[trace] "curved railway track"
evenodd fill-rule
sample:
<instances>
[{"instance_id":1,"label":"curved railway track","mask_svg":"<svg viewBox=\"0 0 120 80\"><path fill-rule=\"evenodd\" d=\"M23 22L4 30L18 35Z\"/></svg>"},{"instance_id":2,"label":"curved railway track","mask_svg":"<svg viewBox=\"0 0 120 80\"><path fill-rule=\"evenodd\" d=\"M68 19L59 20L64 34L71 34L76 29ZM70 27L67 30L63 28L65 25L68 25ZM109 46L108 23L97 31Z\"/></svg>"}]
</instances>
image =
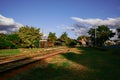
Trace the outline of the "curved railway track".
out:
<instances>
[{"instance_id":1,"label":"curved railway track","mask_svg":"<svg viewBox=\"0 0 120 80\"><path fill-rule=\"evenodd\" d=\"M9 57L4 60L5 61L0 61L0 74L2 74L8 71L15 70L17 68L19 68L32 63L36 62L41 60L55 55L60 53L64 53L68 51L70 49L66 48L61 48L59 49L50 50L42 51L37 53L33 53L29 55L18 55L13 57Z\"/></svg>"}]
</instances>

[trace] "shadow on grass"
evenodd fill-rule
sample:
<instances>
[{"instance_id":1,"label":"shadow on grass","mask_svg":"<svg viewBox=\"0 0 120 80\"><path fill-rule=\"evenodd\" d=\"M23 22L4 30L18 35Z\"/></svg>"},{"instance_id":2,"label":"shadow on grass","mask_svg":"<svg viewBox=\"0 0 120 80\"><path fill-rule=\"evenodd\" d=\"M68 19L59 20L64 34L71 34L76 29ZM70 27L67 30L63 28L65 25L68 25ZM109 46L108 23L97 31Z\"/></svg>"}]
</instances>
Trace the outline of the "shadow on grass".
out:
<instances>
[{"instance_id":1,"label":"shadow on grass","mask_svg":"<svg viewBox=\"0 0 120 80\"><path fill-rule=\"evenodd\" d=\"M58 66L58 64L56 63L49 63L45 61L42 61L45 65L38 64L40 65L39 67L35 67L24 73L21 73L10 79L8 80L120 80L120 75L119 77L120 72L120 68L119 70L120 64L120 59L110 56L112 55L105 54L108 52L101 51L95 50L97 49L87 48L79 48L77 49L82 50L81 54L77 54L73 52L69 52L69 53L62 54L63 58L68 59L68 60L76 63L80 65L82 65L90 69L90 71L88 70L80 70L73 68L68 68L73 64L69 65L68 63L63 63L62 66ZM77 69L77 66L76 67Z\"/></svg>"},{"instance_id":2,"label":"shadow on grass","mask_svg":"<svg viewBox=\"0 0 120 80\"><path fill-rule=\"evenodd\" d=\"M80 51L80 54L72 53L74 52L69 52L66 54L62 54L63 56L69 60L70 60L79 64L81 64L90 68L95 68L95 65L96 67L101 60L101 62L105 59L105 55L103 53L105 52L100 51L90 48L78 48L78 49L83 51Z\"/></svg>"},{"instance_id":3,"label":"shadow on grass","mask_svg":"<svg viewBox=\"0 0 120 80\"><path fill-rule=\"evenodd\" d=\"M24 72L25 73L20 73L14 77L13 77L7 80L84 80L88 79L86 80L92 79L92 80L95 78L91 77L91 78L89 77L93 74L89 74L89 71L84 71L80 70L70 69L67 67L71 66L67 63L63 63L62 66L59 66L55 63L48 63L43 60L42 61L43 64L39 65L41 64L38 64L39 66L33 68L28 71Z\"/></svg>"},{"instance_id":4,"label":"shadow on grass","mask_svg":"<svg viewBox=\"0 0 120 80\"><path fill-rule=\"evenodd\" d=\"M70 52L66 54L62 54L63 56L69 60L70 60L79 64L82 65L86 66L88 68L93 70L97 77L99 75L100 78L102 79L102 78L106 80L109 80L107 79L111 80L115 78L117 80L119 80L120 78L119 76L120 72L120 68L119 70L120 64L120 57L118 56L113 56L112 54L108 54L112 51L101 51L95 48L91 48L85 47L87 48L79 48L77 49L82 50L81 54L75 54L77 53Z\"/></svg>"},{"instance_id":5,"label":"shadow on grass","mask_svg":"<svg viewBox=\"0 0 120 80\"><path fill-rule=\"evenodd\" d=\"M110 65L108 64L113 65L111 64L115 65L113 64L118 64L120 60L120 58L118 56L114 56L108 53L111 51L101 51L94 48L87 48L89 47L81 48L83 47L77 49L79 50L82 50L82 52L80 51L81 53L82 54L78 54L71 52L66 53L68 54L62 54L63 56L69 60L76 62L76 63L84 65L90 68L98 68L103 66L104 68L106 64Z\"/></svg>"}]
</instances>

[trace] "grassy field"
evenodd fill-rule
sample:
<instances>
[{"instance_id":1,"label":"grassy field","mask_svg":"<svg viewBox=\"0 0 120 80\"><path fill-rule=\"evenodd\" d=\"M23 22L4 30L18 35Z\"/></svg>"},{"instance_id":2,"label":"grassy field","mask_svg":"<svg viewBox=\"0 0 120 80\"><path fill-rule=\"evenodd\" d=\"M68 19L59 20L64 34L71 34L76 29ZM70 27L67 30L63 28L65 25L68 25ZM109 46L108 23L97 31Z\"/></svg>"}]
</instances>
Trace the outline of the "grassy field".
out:
<instances>
[{"instance_id":1,"label":"grassy field","mask_svg":"<svg viewBox=\"0 0 120 80\"><path fill-rule=\"evenodd\" d=\"M35 48L31 49L33 48L28 49L22 48L20 49L4 49L0 50L0 56L10 56L19 54L26 53L36 52L41 50L43 50L39 48Z\"/></svg>"},{"instance_id":2,"label":"grassy field","mask_svg":"<svg viewBox=\"0 0 120 80\"><path fill-rule=\"evenodd\" d=\"M4 49L0 50L0 56L7 56L19 54L22 52L18 49Z\"/></svg>"},{"instance_id":3,"label":"grassy field","mask_svg":"<svg viewBox=\"0 0 120 80\"><path fill-rule=\"evenodd\" d=\"M27 53L31 53L44 50L49 49L54 49L54 47L52 48L26 48L12 49L1 49L0 52L0 56L10 56L20 54ZM58 48L63 48L61 47L55 47Z\"/></svg>"},{"instance_id":4,"label":"grassy field","mask_svg":"<svg viewBox=\"0 0 120 80\"><path fill-rule=\"evenodd\" d=\"M13 77L8 80L120 80L120 56L112 54L111 55L111 51L107 50L108 51L101 51L96 49L90 48L79 48L77 49L71 49L70 52L54 56L55 57L50 58L40 61L40 63L35 66L31 69L27 71L17 74Z\"/></svg>"}]
</instances>

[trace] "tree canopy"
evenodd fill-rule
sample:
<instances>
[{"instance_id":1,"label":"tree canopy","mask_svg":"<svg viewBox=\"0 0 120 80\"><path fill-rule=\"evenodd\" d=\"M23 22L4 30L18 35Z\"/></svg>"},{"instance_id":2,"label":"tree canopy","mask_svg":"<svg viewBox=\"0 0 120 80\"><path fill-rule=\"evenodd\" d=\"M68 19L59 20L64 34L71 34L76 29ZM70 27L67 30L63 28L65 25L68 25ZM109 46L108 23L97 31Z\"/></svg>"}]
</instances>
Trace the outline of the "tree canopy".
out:
<instances>
[{"instance_id":1,"label":"tree canopy","mask_svg":"<svg viewBox=\"0 0 120 80\"><path fill-rule=\"evenodd\" d=\"M50 42L54 44L55 44L55 42L57 39L56 34L51 32L50 32L48 36L48 40L47 38L48 42Z\"/></svg>"},{"instance_id":2,"label":"tree canopy","mask_svg":"<svg viewBox=\"0 0 120 80\"><path fill-rule=\"evenodd\" d=\"M20 39L17 34L4 34L0 33L0 49L7 49L14 48L18 48L18 46Z\"/></svg>"},{"instance_id":3,"label":"tree canopy","mask_svg":"<svg viewBox=\"0 0 120 80\"><path fill-rule=\"evenodd\" d=\"M41 37L40 31L39 27L38 29L33 27L28 26L24 26L22 27L21 27L17 33L19 36L21 40L21 47L26 47L24 48L29 47L35 47L38 46L34 44L39 41Z\"/></svg>"},{"instance_id":4,"label":"tree canopy","mask_svg":"<svg viewBox=\"0 0 120 80\"><path fill-rule=\"evenodd\" d=\"M90 38L89 37L84 35L80 36L79 35L77 39L78 41L84 39L86 40Z\"/></svg>"},{"instance_id":5,"label":"tree canopy","mask_svg":"<svg viewBox=\"0 0 120 80\"><path fill-rule=\"evenodd\" d=\"M96 30L92 28L87 32L89 33L91 37L91 41L94 41L94 45L96 43L97 46L103 46L105 41L108 40L109 40L109 38L113 37L114 34L113 33L107 26L103 25L99 26L98 25L98 29L97 27ZM96 35L96 36L95 37L95 35Z\"/></svg>"},{"instance_id":6,"label":"tree canopy","mask_svg":"<svg viewBox=\"0 0 120 80\"><path fill-rule=\"evenodd\" d=\"M67 33L65 32L60 36L59 40L61 41L62 45L67 45L68 43L69 38Z\"/></svg>"},{"instance_id":7,"label":"tree canopy","mask_svg":"<svg viewBox=\"0 0 120 80\"><path fill-rule=\"evenodd\" d=\"M117 28L117 33L119 39L120 37L120 28Z\"/></svg>"}]
</instances>

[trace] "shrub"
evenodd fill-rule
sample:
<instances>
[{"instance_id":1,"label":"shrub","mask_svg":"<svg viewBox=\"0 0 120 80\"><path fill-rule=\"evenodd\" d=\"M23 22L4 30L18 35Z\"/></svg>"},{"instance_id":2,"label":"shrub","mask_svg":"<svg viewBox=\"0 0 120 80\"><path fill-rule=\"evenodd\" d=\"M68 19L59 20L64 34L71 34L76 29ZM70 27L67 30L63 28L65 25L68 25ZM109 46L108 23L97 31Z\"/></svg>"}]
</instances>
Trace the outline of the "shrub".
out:
<instances>
[{"instance_id":1,"label":"shrub","mask_svg":"<svg viewBox=\"0 0 120 80\"><path fill-rule=\"evenodd\" d=\"M1 38L0 41L0 49L11 49L9 48L16 49L17 47L17 46L11 42L7 40Z\"/></svg>"},{"instance_id":2,"label":"shrub","mask_svg":"<svg viewBox=\"0 0 120 80\"><path fill-rule=\"evenodd\" d=\"M71 40L70 42L69 40L68 47L75 47L77 45L77 41L73 40Z\"/></svg>"}]
</instances>

